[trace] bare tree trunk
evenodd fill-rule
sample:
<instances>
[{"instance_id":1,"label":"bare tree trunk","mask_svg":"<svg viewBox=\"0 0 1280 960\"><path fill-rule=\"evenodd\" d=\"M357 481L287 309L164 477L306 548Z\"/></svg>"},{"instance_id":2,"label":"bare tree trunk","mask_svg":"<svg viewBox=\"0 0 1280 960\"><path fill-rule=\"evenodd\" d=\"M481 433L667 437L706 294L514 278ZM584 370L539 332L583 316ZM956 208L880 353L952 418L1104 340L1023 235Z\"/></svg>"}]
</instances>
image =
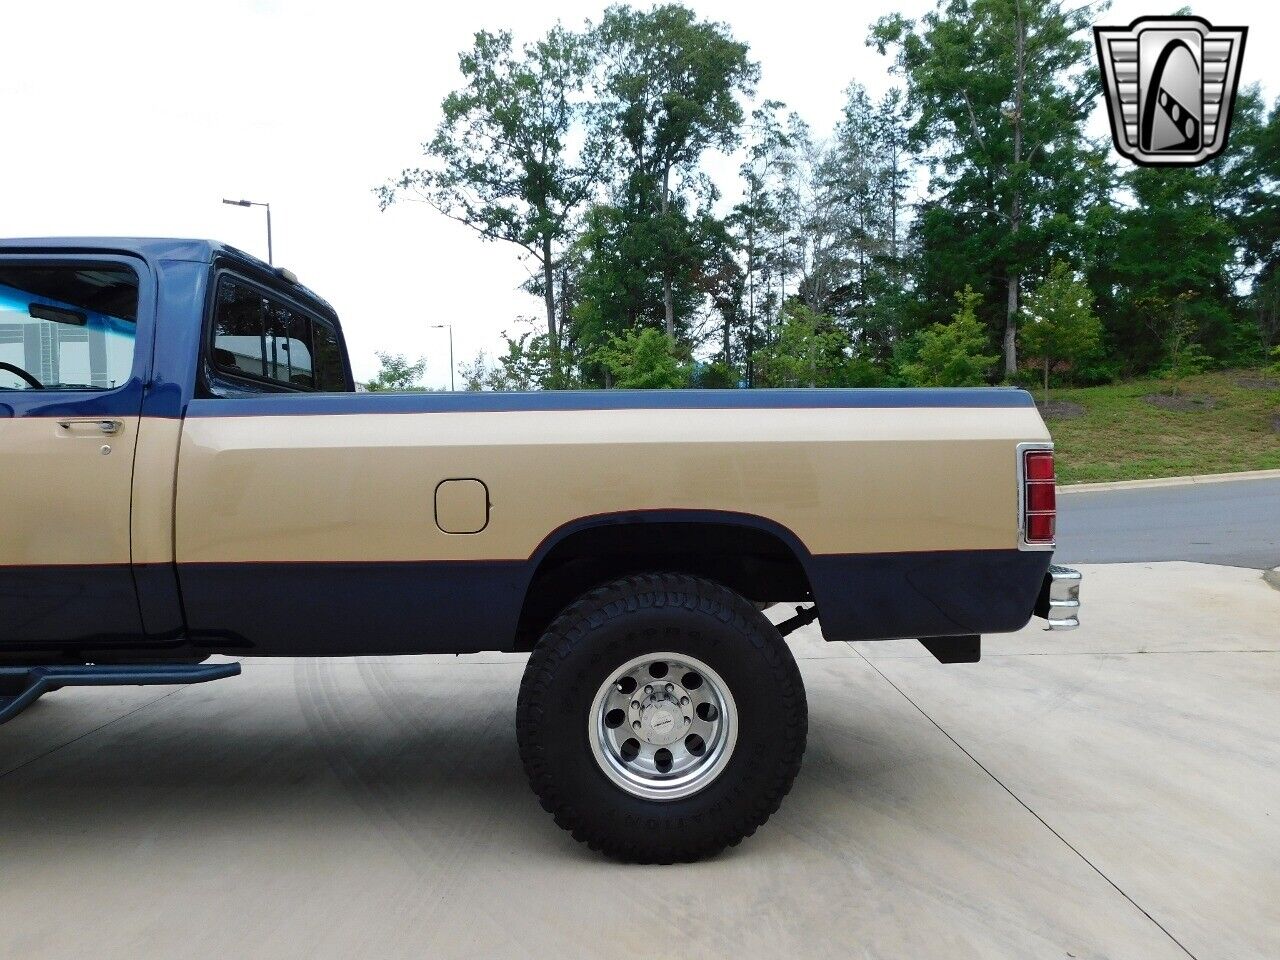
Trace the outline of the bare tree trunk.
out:
<instances>
[{"instance_id":1,"label":"bare tree trunk","mask_svg":"<svg viewBox=\"0 0 1280 960\"><path fill-rule=\"evenodd\" d=\"M1007 305L1007 321L1003 341L1003 350L1005 357L1004 371L1006 376L1011 377L1015 375L1017 370L1016 341L1016 330L1018 306L1018 293L1020 276L1015 269L1008 278Z\"/></svg>"},{"instance_id":2,"label":"bare tree trunk","mask_svg":"<svg viewBox=\"0 0 1280 960\"><path fill-rule=\"evenodd\" d=\"M560 348L559 331L557 321L554 285L554 263L552 257L552 242L549 234L542 237L542 256L544 295L551 358L550 385L554 389L560 387Z\"/></svg>"},{"instance_id":3,"label":"bare tree trunk","mask_svg":"<svg viewBox=\"0 0 1280 960\"><path fill-rule=\"evenodd\" d=\"M755 285L756 264L755 266L754 223L748 220L747 253L748 275L748 328L746 340L745 375L745 381L748 388L752 387L754 371L753 362L754 332L756 324Z\"/></svg>"},{"instance_id":4,"label":"bare tree trunk","mask_svg":"<svg viewBox=\"0 0 1280 960\"><path fill-rule=\"evenodd\" d=\"M726 368L730 368L731 360L731 340L732 318L736 311L736 307L732 310L726 310L723 315L722 346L722 352L723 362Z\"/></svg>"},{"instance_id":5,"label":"bare tree trunk","mask_svg":"<svg viewBox=\"0 0 1280 960\"><path fill-rule=\"evenodd\" d=\"M572 295L570 283L569 270L566 264L562 261L560 265L560 282L558 307L559 315L559 323L556 347L557 351L556 356L560 366L560 381L556 384L557 388L567 387L563 367L563 356L564 340L568 335L570 328L570 312L572 308Z\"/></svg>"},{"instance_id":6,"label":"bare tree trunk","mask_svg":"<svg viewBox=\"0 0 1280 960\"><path fill-rule=\"evenodd\" d=\"M893 134L890 194L891 220L890 255L896 280L898 259L898 204L897 185L900 174L899 167L900 161L896 129Z\"/></svg>"},{"instance_id":7,"label":"bare tree trunk","mask_svg":"<svg viewBox=\"0 0 1280 960\"><path fill-rule=\"evenodd\" d=\"M1020 227L1021 205L1021 173L1023 122L1023 106L1025 73L1026 27L1020 0L1015 0L1015 70L1013 152L1013 194L1011 203L1010 226L1012 236L1011 251L1015 263L1010 265L1007 300L1007 320L1004 338L1005 374L1009 378L1016 374L1017 368L1016 336L1020 273L1016 263L1018 255L1017 237Z\"/></svg>"},{"instance_id":8,"label":"bare tree trunk","mask_svg":"<svg viewBox=\"0 0 1280 960\"><path fill-rule=\"evenodd\" d=\"M670 264L664 265L663 288L665 332L673 341L675 336L674 319L673 286L670 270ZM670 169L668 165L663 172L661 211L664 221L669 211L669 183Z\"/></svg>"},{"instance_id":9,"label":"bare tree trunk","mask_svg":"<svg viewBox=\"0 0 1280 960\"><path fill-rule=\"evenodd\" d=\"M1043 384L1044 402L1047 406L1049 399L1049 387L1050 359L1046 354L1043 364Z\"/></svg>"}]
</instances>

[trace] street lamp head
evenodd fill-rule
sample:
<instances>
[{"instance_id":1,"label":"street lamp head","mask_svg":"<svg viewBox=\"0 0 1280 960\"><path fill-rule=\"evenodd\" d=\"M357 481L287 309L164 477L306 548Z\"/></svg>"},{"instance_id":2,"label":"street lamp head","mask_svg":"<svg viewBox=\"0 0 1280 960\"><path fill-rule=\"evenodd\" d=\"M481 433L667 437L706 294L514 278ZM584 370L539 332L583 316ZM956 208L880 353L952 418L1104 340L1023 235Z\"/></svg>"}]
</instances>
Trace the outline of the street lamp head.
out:
<instances>
[{"instance_id":1,"label":"street lamp head","mask_svg":"<svg viewBox=\"0 0 1280 960\"><path fill-rule=\"evenodd\" d=\"M245 199L236 200L223 198L222 202L226 205L233 205L248 208L255 206L259 206L264 208L266 215L268 264L273 265L272 235L271 222L271 209L269 203L252 201Z\"/></svg>"}]
</instances>

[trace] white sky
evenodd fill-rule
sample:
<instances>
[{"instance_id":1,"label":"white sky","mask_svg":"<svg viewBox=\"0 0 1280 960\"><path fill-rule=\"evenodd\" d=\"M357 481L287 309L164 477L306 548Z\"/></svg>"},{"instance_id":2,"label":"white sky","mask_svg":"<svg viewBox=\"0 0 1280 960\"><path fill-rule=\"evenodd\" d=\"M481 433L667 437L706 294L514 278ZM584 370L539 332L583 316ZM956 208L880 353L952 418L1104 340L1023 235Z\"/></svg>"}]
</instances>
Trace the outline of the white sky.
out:
<instances>
[{"instance_id":1,"label":"white sky","mask_svg":"<svg viewBox=\"0 0 1280 960\"><path fill-rule=\"evenodd\" d=\"M478 28L510 28L519 39L535 37L558 18L570 26L599 17L605 0L534 3L481 0L456 5L377 0L337 3L295 0L19 2L7 0L0 18L5 45L0 58L0 236L113 235L209 237L266 257L263 211L221 205L224 196L272 203L275 258L333 304L342 318L359 380L376 371L375 350L427 355L429 384L449 385L448 335L427 325L453 323L457 361L498 345L501 329L519 330L518 317L539 315L541 303L518 289L526 275L513 246L488 243L418 203L379 213L370 189L419 158L419 145L434 130L440 99L457 85L456 57ZM844 87L855 78L876 95L890 83L886 61L864 45L868 23L893 9L915 15L933 4L920 0L852 2L685 0L703 16L727 22L762 65L761 96L783 100L824 136L838 117ZM1189 6L1216 24L1250 26L1241 82L1261 82L1269 99L1280 93L1280 4L1217 0ZM1139 15L1172 13L1182 3L1118 0L1099 22L1123 25ZM734 162L721 160L709 166L730 190Z\"/></svg>"}]
</instances>

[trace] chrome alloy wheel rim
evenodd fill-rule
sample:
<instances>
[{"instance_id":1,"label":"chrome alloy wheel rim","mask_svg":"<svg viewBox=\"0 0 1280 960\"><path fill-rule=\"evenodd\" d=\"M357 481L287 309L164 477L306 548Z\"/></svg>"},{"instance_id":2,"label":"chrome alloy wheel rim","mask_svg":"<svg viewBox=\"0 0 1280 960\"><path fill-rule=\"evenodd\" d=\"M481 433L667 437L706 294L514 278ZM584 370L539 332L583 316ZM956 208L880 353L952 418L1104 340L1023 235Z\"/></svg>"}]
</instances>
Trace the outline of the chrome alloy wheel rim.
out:
<instances>
[{"instance_id":1,"label":"chrome alloy wheel rim","mask_svg":"<svg viewBox=\"0 0 1280 960\"><path fill-rule=\"evenodd\" d=\"M628 661L615 670L600 687L592 703L588 721L589 740L598 766L615 784L633 796L654 800L676 800L691 796L711 784L727 765L736 743L738 728L737 708L726 684L714 670L694 657L673 653L652 653Z\"/></svg>"}]
</instances>

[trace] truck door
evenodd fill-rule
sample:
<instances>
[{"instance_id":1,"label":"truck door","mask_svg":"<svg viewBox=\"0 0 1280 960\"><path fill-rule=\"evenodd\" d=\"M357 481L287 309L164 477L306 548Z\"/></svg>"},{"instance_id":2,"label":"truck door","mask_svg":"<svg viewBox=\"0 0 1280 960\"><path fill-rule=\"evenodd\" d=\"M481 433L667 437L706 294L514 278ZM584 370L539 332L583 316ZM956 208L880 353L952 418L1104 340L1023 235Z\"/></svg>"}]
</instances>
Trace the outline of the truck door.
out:
<instances>
[{"instance_id":1,"label":"truck door","mask_svg":"<svg viewBox=\"0 0 1280 960\"><path fill-rule=\"evenodd\" d=\"M142 624L130 563L130 491L148 351L136 349L140 305L150 306L141 264L126 257L0 256L0 484L0 655L37 659L40 651L86 651L140 635Z\"/></svg>"}]
</instances>

